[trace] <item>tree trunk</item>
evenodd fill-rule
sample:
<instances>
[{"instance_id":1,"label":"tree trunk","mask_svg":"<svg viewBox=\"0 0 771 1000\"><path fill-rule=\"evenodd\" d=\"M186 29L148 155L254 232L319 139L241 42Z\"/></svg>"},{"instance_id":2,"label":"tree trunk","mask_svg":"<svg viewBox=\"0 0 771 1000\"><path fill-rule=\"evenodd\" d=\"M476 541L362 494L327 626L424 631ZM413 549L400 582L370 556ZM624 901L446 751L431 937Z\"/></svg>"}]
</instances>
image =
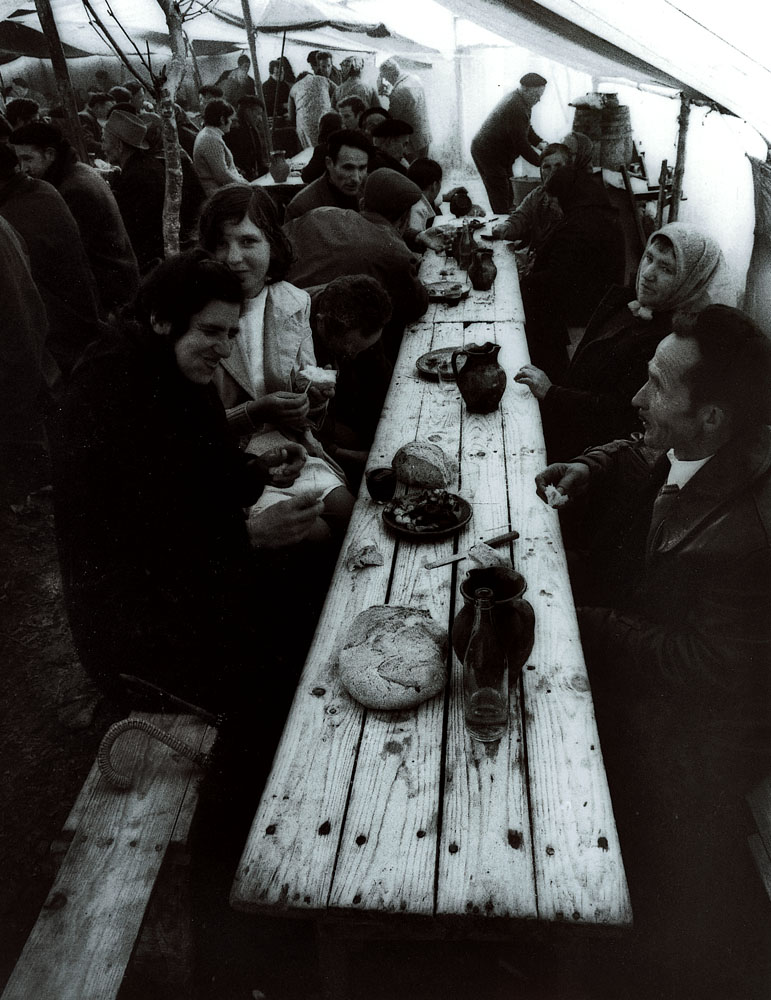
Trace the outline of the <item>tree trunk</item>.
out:
<instances>
[{"instance_id":1,"label":"tree trunk","mask_svg":"<svg viewBox=\"0 0 771 1000\"><path fill-rule=\"evenodd\" d=\"M157 0L164 13L169 31L171 54L171 64L161 77L158 109L162 122L162 133L165 164L165 191L163 215L164 254L168 256L180 252L180 213L183 179L180 150L174 108L177 92L185 72L185 42L183 28L183 19L177 3L172 0Z\"/></svg>"},{"instance_id":2,"label":"tree trunk","mask_svg":"<svg viewBox=\"0 0 771 1000\"><path fill-rule=\"evenodd\" d=\"M76 151L83 162L88 164L89 160L78 115L77 105L61 43L49 0L35 0L35 4L41 26L47 42L53 70L59 94Z\"/></svg>"}]
</instances>

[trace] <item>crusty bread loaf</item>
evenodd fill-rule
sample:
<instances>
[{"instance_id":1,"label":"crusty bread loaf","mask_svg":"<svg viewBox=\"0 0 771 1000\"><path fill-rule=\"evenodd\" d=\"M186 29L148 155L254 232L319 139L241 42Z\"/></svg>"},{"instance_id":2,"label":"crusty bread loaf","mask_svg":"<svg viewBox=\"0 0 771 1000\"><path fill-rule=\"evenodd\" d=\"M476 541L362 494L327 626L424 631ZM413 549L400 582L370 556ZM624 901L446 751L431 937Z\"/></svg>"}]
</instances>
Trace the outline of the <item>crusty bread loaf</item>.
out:
<instances>
[{"instance_id":1,"label":"crusty bread loaf","mask_svg":"<svg viewBox=\"0 0 771 1000\"><path fill-rule=\"evenodd\" d=\"M436 623L428 610L395 606L375 605L358 614L350 626L338 660L341 680L352 697L367 707L375 709L398 709L412 707L436 695L446 683L447 632Z\"/></svg>"},{"instance_id":2,"label":"crusty bread loaf","mask_svg":"<svg viewBox=\"0 0 771 1000\"><path fill-rule=\"evenodd\" d=\"M439 446L431 442L418 440L402 446L396 453L392 461L392 465L398 480L408 485L426 488L445 488L457 477L457 464L450 459Z\"/></svg>"}]
</instances>

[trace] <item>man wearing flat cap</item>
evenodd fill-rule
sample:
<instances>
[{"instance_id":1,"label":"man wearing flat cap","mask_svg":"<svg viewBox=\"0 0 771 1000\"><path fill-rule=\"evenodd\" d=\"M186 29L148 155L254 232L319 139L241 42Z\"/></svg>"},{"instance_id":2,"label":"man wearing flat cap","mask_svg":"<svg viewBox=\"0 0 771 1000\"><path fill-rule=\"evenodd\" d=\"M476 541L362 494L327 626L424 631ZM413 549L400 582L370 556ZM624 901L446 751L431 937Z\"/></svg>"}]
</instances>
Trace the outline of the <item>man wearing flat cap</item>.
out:
<instances>
[{"instance_id":1,"label":"man wearing flat cap","mask_svg":"<svg viewBox=\"0 0 771 1000\"><path fill-rule=\"evenodd\" d=\"M136 114L114 109L105 123L102 142L109 162L120 167L120 174L110 182L139 265L140 273L145 273L159 260L163 258L163 233L162 224L165 182L164 164L148 152L149 146L146 140L146 127Z\"/></svg>"},{"instance_id":2,"label":"man wearing flat cap","mask_svg":"<svg viewBox=\"0 0 771 1000\"><path fill-rule=\"evenodd\" d=\"M540 74L529 73L521 78L519 87L500 101L485 120L471 144L471 153L488 195L492 211L501 214L510 212L513 201L511 178L513 164L521 156L536 167L540 165L539 149L545 148L545 142L533 131L530 121L532 108L539 102L543 94L547 82Z\"/></svg>"},{"instance_id":3,"label":"man wearing flat cap","mask_svg":"<svg viewBox=\"0 0 771 1000\"><path fill-rule=\"evenodd\" d=\"M379 168L385 168L394 170L406 176L407 172L406 164L410 147L410 138L413 134L413 127L405 121L392 118L383 121L372 130L372 139L374 147L374 152L370 159L370 173Z\"/></svg>"}]
</instances>

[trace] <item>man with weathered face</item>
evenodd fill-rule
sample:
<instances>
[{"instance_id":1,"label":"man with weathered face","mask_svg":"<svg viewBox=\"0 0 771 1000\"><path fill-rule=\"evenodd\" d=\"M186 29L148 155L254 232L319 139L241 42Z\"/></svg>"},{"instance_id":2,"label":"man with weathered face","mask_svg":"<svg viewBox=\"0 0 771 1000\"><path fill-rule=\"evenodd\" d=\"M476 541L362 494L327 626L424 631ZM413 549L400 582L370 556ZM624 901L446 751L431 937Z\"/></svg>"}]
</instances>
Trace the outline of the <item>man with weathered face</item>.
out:
<instances>
[{"instance_id":1,"label":"man with weathered face","mask_svg":"<svg viewBox=\"0 0 771 1000\"><path fill-rule=\"evenodd\" d=\"M285 218L287 222L299 217L314 208L330 206L358 211L362 184L367 174L371 148L367 139L361 132L354 130L340 130L331 134L328 141L325 163L326 169L324 174L295 196L286 208Z\"/></svg>"},{"instance_id":2,"label":"man with weathered face","mask_svg":"<svg viewBox=\"0 0 771 1000\"><path fill-rule=\"evenodd\" d=\"M643 425L643 438L593 448L571 462L551 465L535 480L541 496L569 498L568 511L585 495L584 515L596 524L585 561L591 573L588 583L573 575L578 601L590 596L594 604L577 610L635 918L635 977L642 997L759 997L767 995L770 962L768 902L747 851L743 795L767 772L771 694L771 429L771 343L743 312L713 304L688 322L679 319L650 362L647 381L633 397Z\"/></svg>"},{"instance_id":3,"label":"man with weathered face","mask_svg":"<svg viewBox=\"0 0 771 1000\"><path fill-rule=\"evenodd\" d=\"M545 148L541 163L541 184L527 195L503 223L492 227L492 238L523 242L527 244L534 254L564 216L556 198L547 192L546 185L553 174L561 167L566 167L570 162L570 153L566 146L559 144L552 144ZM530 257L524 267L525 274L533 266Z\"/></svg>"}]
</instances>

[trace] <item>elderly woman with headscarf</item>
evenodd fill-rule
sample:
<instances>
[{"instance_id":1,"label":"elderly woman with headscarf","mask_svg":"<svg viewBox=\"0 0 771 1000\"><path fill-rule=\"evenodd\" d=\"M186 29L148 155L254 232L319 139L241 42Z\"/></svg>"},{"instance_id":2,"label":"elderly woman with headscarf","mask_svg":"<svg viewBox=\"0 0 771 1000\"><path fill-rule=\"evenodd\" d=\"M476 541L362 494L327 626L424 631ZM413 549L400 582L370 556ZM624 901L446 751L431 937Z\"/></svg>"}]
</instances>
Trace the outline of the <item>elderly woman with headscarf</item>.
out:
<instances>
[{"instance_id":1,"label":"elderly woman with headscarf","mask_svg":"<svg viewBox=\"0 0 771 1000\"><path fill-rule=\"evenodd\" d=\"M342 81L338 86L334 96L334 105L338 106L340 101L347 97L356 96L363 100L366 108L381 107L381 102L375 87L362 81L361 77L364 64L363 56L351 55L342 60L340 66Z\"/></svg>"},{"instance_id":2,"label":"elderly woman with headscarf","mask_svg":"<svg viewBox=\"0 0 771 1000\"><path fill-rule=\"evenodd\" d=\"M576 171L593 174L593 161L594 145L591 139L583 133L577 132L569 132L560 142L570 150L571 156L571 163Z\"/></svg>"},{"instance_id":3,"label":"elderly woman with headscarf","mask_svg":"<svg viewBox=\"0 0 771 1000\"><path fill-rule=\"evenodd\" d=\"M638 269L635 288L612 287L595 311L563 377L554 385L545 373L532 365L524 365L514 379L528 386L539 401L549 461L567 460L590 446L625 437L638 429L639 421L630 400L647 378L647 365L660 341L671 332L673 313L695 313L711 302L733 305L735 301L722 252L715 241L688 223L674 222L651 234Z\"/></svg>"}]
</instances>

